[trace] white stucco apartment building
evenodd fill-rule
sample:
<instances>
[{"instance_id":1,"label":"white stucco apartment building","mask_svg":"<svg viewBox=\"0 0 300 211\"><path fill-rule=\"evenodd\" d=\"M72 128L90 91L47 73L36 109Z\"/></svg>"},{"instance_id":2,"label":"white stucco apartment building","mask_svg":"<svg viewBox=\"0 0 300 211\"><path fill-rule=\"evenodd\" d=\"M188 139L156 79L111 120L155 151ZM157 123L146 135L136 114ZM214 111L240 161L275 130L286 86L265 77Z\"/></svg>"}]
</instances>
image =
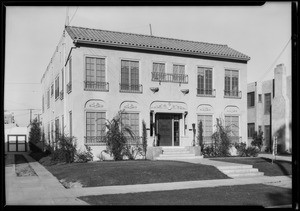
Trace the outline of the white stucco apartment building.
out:
<instances>
[{"instance_id":1,"label":"white stucco apartment building","mask_svg":"<svg viewBox=\"0 0 300 211\"><path fill-rule=\"evenodd\" d=\"M148 146L172 146L177 147L192 146L193 138L193 123L197 130L197 124L201 119L203 123L205 143L209 143L211 135L215 129L216 118L222 118L227 125L231 125L233 133L233 140L247 142L247 64L249 57L225 45L198 42L151 36L77 27L67 26L52 58L41 80L43 97L43 105L41 119L46 138L50 144L55 137L55 128L59 128L59 132L77 137L77 147L82 147L86 144L91 146L95 159L105 147L102 138L105 119L111 120L121 109L126 113L122 118L125 124L130 125L137 137L142 135L142 119L146 122L148 141Z\"/></svg>"},{"instance_id":2,"label":"white stucco apartment building","mask_svg":"<svg viewBox=\"0 0 300 211\"><path fill-rule=\"evenodd\" d=\"M272 149L274 137L276 136L278 144L278 152L285 152L283 151L292 152L292 133L291 129L292 119L292 109L291 86L291 75L287 76L285 64L278 64L274 70L274 79L250 83L248 85L248 125L248 142L251 142L254 131L263 131L263 146L262 150L268 150Z\"/></svg>"}]
</instances>

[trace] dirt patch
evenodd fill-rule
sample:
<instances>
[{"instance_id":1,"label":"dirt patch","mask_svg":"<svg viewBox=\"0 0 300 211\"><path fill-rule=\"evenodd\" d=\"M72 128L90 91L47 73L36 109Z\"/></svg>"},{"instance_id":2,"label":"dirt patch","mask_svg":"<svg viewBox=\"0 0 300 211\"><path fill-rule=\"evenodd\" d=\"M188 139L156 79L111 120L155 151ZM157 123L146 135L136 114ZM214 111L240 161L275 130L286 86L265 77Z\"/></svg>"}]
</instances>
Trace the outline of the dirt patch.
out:
<instances>
[{"instance_id":1,"label":"dirt patch","mask_svg":"<svg viewBox=\"0 0 300 211\"><path fill-rule=\"evenodd\" d=\"M18 177L29 176L38 176L29 164L23 155L15 155L15 170L16 174Z\"/></svg>"},{"instance_id":2,"label":"dirt patch","mask_svg":"<svg viewBox=\"0 0 300 211\"><path fill-rule=\"evenodd\" d=\"M74 182L68 182L63 179L58 181L64 186L64 187L68 189L75 188L82 188L83 185L78 181Z\"/></svg>"}]
</instances>

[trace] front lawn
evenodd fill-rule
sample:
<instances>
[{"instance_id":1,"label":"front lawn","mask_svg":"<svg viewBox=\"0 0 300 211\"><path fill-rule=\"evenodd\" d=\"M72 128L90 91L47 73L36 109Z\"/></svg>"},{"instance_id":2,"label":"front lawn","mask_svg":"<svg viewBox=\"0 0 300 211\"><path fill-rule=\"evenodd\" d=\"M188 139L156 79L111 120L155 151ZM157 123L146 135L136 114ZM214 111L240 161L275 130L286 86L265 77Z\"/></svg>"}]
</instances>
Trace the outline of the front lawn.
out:
<instances>
[{"instance_id":1,"label":"front lawn","mask_svg":"<svg viewBox=\"0 0 300 211\"><path fill-rule=\"evenodd\" d=\"M260 157L250 158L241 158L235 157L237 158L232 158L228 157L230 158L214 158L210 160L212 160L235 163L246 164L253 165L253 168L257 168L260 172L264 172L265 177L266 176L275 176L292 175L292 163L288 161L273 160L275 161L272 165L272 159L264 158Z\"/></svg>"},{"instance_id":2,"label":"front lawn","mask_svg":"<svg viewBox=\"0 0 300 211\"><path fill-rule=\"evenodd\" d=\"M63 180L67 183L81 183L83 187L109 186L116 185L125 185L138 184L157 183L200 180L219 179L231 179L213 166L174 161L151 161L137 160L135 161L106 161L100 162L78 163L45 166L52 174L60 180Z\"/></svg>"},{"instance_id":3,"label":"front lawn","mask_svg":"<svg viewBox=\"0 0 300 211\"><path fill-rule=\"evenodd\" d=\"M122 194L91 196L78 197L82 200L92 205L217 205L215 206L226 205L261 206L265 207L292 204L292 190L284 188L259 184L254 184L252 185L243 185L229 186L205 188L189 189L165 191L146 192Z\"/></svg>"}]
</instances>

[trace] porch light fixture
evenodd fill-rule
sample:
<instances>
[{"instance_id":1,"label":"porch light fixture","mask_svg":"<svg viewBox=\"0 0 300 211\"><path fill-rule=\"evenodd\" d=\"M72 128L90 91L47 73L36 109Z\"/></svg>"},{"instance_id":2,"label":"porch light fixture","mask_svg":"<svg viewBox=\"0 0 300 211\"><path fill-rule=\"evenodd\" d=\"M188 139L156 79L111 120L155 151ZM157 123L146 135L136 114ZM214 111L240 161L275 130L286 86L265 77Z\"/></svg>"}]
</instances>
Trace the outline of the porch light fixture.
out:
<instances>
[{"instance_id":1,"label":"porch light fixture","mask_svg":"<svg viewBox=\"0 0 300 211\"><path fill-rule=\"evenodd\" d=\"M189 93L189 89L181 89L181 91L184 95Z\"/></svg>"},{"instance_id":2,"label":"porch light fixture","mask_svg":"<svg viewBox=\"0 0 300 211\"><path fill-rule=\"evenodd\" d=\"M157 87L150 87L150 90L154 93L159 91L159 88Z\"/></svg>"}]
</instances>

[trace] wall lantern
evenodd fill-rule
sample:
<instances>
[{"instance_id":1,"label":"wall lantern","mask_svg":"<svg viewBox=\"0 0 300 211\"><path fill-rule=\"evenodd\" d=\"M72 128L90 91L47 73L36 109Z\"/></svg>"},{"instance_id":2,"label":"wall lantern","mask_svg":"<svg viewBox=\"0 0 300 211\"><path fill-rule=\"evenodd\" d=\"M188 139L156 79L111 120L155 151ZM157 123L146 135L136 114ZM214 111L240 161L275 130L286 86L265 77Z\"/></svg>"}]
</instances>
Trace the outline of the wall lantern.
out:
<instances>
[{"instance_id":1,"label":"wall lantern","mask_svg":"<svg viewBox=\"0 0 300 211\"><path fill-rule=\"evenodd\" d=\"M184 95L189 93L189 89L181 89L181 91Z\"/></svg>"},{"instance_id":2,"label":"wall lantern","mask_svg":"<svg viewBox=\"0 0 300 211\"><path fill-rule=\"evenodd\" d=\"M159 88L157 87L150 87L150 90L154 93L159 91Z\"/></svg>"}]
</instances>

